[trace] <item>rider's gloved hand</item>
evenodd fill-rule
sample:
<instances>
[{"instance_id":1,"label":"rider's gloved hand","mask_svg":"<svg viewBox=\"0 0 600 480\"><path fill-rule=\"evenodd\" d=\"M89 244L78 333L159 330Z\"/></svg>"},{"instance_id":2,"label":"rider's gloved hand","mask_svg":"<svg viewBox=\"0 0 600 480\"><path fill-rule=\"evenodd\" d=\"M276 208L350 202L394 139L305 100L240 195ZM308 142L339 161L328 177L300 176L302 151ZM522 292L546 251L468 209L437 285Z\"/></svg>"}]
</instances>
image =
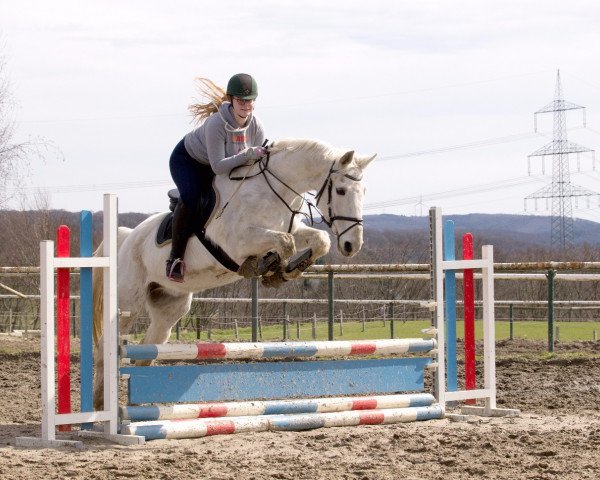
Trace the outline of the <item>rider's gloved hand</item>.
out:
<instances>
[{"instance_id":1,"label":"rider's gloved hand","mask_svg":"<svg viewBox=\"0 0 600 480\"><path fill-rule=\"evenodd\" d=\"M267 151L267 149L263 147L249 147L245 152L246 161L247 160L252 162L258 160L266 155Z\"/></svg>"}]
</instances>

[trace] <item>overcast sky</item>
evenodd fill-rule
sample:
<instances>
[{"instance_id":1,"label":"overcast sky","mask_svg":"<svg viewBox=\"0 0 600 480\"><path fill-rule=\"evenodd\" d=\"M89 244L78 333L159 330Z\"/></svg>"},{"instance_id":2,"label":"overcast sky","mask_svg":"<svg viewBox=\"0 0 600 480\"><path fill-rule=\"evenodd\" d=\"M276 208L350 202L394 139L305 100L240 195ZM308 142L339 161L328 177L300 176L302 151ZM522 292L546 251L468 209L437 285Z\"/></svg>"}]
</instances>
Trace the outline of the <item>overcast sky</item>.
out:
<instances>
[{"instance_id":1,"label":"overcast sky","mask_svg":"<svg viewBox=\"0 0 600 480\"><path fill-rule=\"evenodd\" d=\"M581 110L567 114L569 140L596 150L600 144L600 3L592 0L439 1L257 1L202 2L195 0L150 1L0 0L0 41L14 100L18 140L39 136L55 145L60 154L49 152L44 163L34 158L28 193L43 190L52 208L101 210L103 192L118 193L120 211L155 212L167 209L167 190L173 187L167 163L174 145L193 127L186 107L197 98L193 79L203 75L224 86L232 74L245 71L256 77L260 91L255 110L271 140L293 137L313 138L368 154L379 154L365 176L367 186L366 213L425 214L429 205L442 206L445 213L524 213L524 198L552 183L551 160L532 159L529 177L527 156L552 140L552 114L538 117L539 133L534 133L533 113L553 100L557 69L561 71L565 100L587 107L587 128L583 130ZM600 193L600 163L594 171L591 153L570 159L571 183ZM600 221L600 202L593 196L589 209L585 199L573 204L574 216ZM545 202L528 203L528 213L547 214Z\"/></svg>"}]
</instances>

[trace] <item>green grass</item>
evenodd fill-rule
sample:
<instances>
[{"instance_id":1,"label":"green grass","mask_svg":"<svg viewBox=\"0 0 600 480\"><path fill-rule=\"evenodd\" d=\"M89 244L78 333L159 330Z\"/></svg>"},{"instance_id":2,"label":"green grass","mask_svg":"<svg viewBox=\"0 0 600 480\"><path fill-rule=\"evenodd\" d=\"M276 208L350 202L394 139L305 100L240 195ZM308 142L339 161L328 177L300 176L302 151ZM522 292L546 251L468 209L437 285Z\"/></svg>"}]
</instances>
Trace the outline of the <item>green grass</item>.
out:
<instances>
[{"instance_id":1,"label":"green grass","mask_svg":"<svg viewBox=\"0 0 600 480\"><path fill-rule=\"evenodd\" d=\"M390 324L388 320L384 326L382 321L373 321L366 323L364 333L361 322L349 322L343 324L343 334L341 334L339 323L335 325L334 332L335 339L340 340L371 339L379 339L390 338ZM555 336L555 340L566 341L592 341L594 329L600 339L600 322L556 322L554 326L559 328L559 338ZM517 339L538 340L548 340L547 322L538 321L519 321L513 323L513 337ZM394 326L394 337L399 338L419 338L423 337L421 330L429 327L429 321L406 321L396 320ZM262 327L262 340L282 340L283 325L271 325ZM509 339L509 321L496 321L496 340ZM235 340L234 330L220 330L214 329L211 333L211 340ZM312 326L310 321L300 324L300 340L312 340ZM316 340L326 340L328 335L328 328L325 322L321 321L317 323L316 334ZM251 340L251 331L249 327L239 328L239 341L247 341ZM196 339L196 332L181 330L180 335L180 341L192 341ZM477 321L475 327L477 340L483 339L482 326L482 321ZM297 340L297 327L294 322L290 327L290 340ZM457 321L458 338L463 338L463 321ZM203 331L201 335L201 340L207 340L207 332ZM176 340L175 329L171 337L171 342Z\"/></svg>"}]
</instances>

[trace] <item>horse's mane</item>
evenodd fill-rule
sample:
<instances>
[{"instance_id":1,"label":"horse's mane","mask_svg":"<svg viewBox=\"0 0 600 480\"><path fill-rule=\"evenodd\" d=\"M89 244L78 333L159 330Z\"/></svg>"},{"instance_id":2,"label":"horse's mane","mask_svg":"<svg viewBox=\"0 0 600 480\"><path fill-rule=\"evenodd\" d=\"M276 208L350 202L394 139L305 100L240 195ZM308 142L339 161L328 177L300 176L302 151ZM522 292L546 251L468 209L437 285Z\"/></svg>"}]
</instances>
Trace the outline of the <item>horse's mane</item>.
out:
<instances>
[{"instance_id":1,"label":"horse's mane","mask_svg":"<svg viewBox=\"0 0 600 480\"><path fill-rule=\"evenodd\" d=\"M297 151L302 151L308 155L315 155L326 158L335 153L333 147L325 143L318 140L289 138L274 142L271 148L271 152L275 153L283 151L288 151L292 152Z\"/></svg>"}]
</instances>

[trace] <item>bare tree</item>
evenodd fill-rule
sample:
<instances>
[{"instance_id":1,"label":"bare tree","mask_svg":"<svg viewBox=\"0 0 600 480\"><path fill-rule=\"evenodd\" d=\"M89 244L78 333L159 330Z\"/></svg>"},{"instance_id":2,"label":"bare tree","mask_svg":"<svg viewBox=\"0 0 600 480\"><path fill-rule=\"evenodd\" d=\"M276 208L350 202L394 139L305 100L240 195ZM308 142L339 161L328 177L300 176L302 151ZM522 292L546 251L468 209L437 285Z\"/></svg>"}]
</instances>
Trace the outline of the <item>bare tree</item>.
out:
<instances>
[{"instance_id":1,"label":"bare tree","mask_svg":"<svg viewBox=\"0 0 600 480\"><path fill-rule=\"evenodd\" d=\"M12 198L17 190L16 188L21 182L28 171L29 163L28 158L32 144L28 142L19 143L14 141L14 121L13 112L14 104L10 92L10 85L6 75L6 61L0 49L0 207L4 207L9 199Z\"/></svg>"}]
</instances>

